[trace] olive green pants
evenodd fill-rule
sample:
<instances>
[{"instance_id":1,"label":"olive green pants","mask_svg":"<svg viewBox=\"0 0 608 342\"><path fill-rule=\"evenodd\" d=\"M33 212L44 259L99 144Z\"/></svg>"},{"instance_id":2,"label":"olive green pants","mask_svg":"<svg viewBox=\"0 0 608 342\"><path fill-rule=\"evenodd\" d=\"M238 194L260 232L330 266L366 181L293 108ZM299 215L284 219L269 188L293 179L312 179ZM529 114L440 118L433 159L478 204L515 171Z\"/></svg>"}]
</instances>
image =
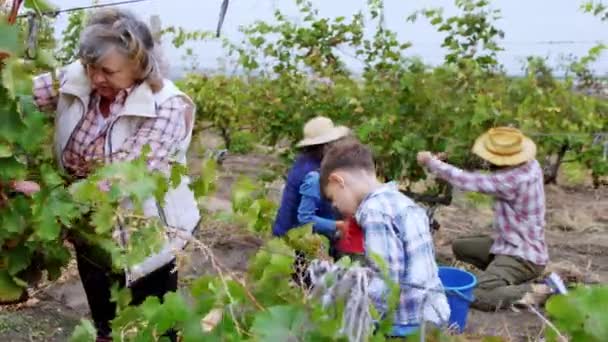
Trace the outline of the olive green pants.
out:
<instances>
[{"instance_id":1,"label":"olive green pants","mask_svg":"<svg viewBox=\"0 0 608 342\"><path fill-rule=\"evenodd\" d=\"M542 275L544 267L518 257L505 255L494 255L489 252L494 240L487 236L474 236L455 240L452 245L453 253L458 260L472 264L481 270L477 275L478 284L474 292L475 300L471 307L486 311L491 311L510 306L516 301L522 298L525 293L531 291L531 286L528 282Z\"/></svg>"}]
</instances>

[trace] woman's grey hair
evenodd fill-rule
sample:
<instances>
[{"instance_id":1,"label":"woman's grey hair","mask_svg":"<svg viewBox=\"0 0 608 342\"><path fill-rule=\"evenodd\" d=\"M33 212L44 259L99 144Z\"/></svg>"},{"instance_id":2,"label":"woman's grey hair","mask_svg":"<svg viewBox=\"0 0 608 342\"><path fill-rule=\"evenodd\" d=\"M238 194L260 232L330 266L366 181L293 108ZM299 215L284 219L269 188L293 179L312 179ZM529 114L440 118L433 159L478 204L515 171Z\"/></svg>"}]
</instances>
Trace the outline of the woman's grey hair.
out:
<instances>
[{"instance_id":1,"label":"woman's grey hair","mask_svg":"<svg viewBox=\"0 0 608 342\"><path fill-rule=\"evenodd\" d=\"M115 49L126 56L136 64L138 81L146 81L155 93L163 88L163 74L167 69L159 46L155 42L153 37L146 23L140 20L130 11L112 8L95 11L89 18L81 35L80 41L79 58L83 64L96 64L110 49Z\"/></svg>"}]
</instances>

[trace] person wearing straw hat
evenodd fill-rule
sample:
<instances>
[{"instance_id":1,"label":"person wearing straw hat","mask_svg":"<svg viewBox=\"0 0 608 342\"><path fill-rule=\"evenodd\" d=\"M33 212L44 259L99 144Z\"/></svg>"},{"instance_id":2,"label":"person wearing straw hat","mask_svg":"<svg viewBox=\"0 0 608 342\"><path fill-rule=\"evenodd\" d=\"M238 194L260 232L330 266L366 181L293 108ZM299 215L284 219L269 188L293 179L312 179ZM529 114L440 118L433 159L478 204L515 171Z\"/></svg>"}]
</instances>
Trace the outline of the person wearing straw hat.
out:
<instances>
[{"instance_id":1,"label":"person wearing straw hat","mask_svg":"<svg viewBox=\"0 0 608 342\"><path fill-rule=\"evenodd\" d=\"M328 145L349 135L350 131L347 127L337 126L328 118L320 116L307 121L303 130L303 139L296 144L300 152L288 174L279 209L273 227L273 235L278 236L283 236L291 229L311 222L315 231L332 238L336 228L340 229L344 222L334 220L334 211L330 204L319 197L317 201L310 199L320 192L319 189L314 188L315 175L310 172L318 171L325 149ZM318 185L318 172L316 177Z\"/></svg>"},{"instance_id":2,"label":"person wearing straw hat","mask_svg":"<svg viewBox=\"0 0 608 342\"><path fill-rule=\"evenodd\" d=\"M455 257L459 260L472 264L483 271L478 277L478 286L475 292L476 299L472 306L482 310L494 310L514 304L526 295L535 294L548 294L548 289L545 285L527 283L541 275L548 262L548 254L544 231L545 221L545 201L543 175L541 167L535 158L536 146L533 141L514 128L508 127L499 127L491 129L479 137L474 144L472 152L493 166L491 174L467 172L441 161L429 152L419 152L417 158L420 165L425 167L432 173L461 190L485 193L494 196L494 237L484 236L468 237L454 240L452 247Z\"/></svg>"},{"instance_id":3,"label":"person wearing straw hat","mask_svg":"<svg viewBox=\"0 0 608 342\"><path fill-rule=\"evenodd\" d=\"M303 127L303 139L296 145L300 152L288 174L279 209L273 227L273 235L279 237L287 234L290 229L312 223L314 232L324 235L333 243L337 232L345 228L345 223L340 220L336 220L336 216L332 206L320 196L318 171L326 148L332 143L349 135L350 131L347 127L335 125L330 118L319 116L308 121ZM303 254L297 251L296 256L294 279L298 284L309 287L309 278L305 272L307 263Z\"/></svg>"}]
</instances>

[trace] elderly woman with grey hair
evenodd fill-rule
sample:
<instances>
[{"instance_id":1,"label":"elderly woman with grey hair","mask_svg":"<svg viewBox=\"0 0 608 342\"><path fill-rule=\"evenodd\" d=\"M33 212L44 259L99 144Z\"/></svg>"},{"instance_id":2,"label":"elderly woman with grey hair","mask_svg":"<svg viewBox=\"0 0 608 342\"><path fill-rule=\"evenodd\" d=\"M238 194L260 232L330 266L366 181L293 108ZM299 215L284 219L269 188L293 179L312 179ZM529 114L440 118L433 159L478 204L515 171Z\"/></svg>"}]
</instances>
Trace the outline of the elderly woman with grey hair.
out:
<instances>
[{"instance_id":1,"label":"elderly woman with grey hair","mask_svg":"<svg viewBox=\"0 0 608 342\"><path fill-rule=\"evenodd\" d=\"M127 11L112 9L95 12L91 15L81 36L79 60L55 73L44 74L34 78L34 99L41 109L56 113L54 146L57 159L61 167L75 179L85 177L100 165L139 158L144 146L149 145L151 150L147 157L149 168L166 172L172 163L186 163L185 157L191 138L195 109L192 101L171 82L163 78L159 64L158 48L146 24ZM185 245L187 236L170 237L161 252L150 256L140 264L121 272L112 271L110 256L92 242L80 237L74 239L79 272L98 333L98 342L111 340L110 321L115 317L116 305L110 299L110 288L114 282L131 288L133 305L141 303L149 296L162 297L166 292L177 290L177 278L174 253ZM200 216L194 196L188 186L188 180L185 176L181 184L167 193L164 203L157 203L151 200L143 207L147 215L160 217L166 226L182 230L186 234L191 234L198 223ZM177 338L172 331L169 335L173 341ZM85 219L83 224L91 225Z\"/></svg>"}]
</instances>

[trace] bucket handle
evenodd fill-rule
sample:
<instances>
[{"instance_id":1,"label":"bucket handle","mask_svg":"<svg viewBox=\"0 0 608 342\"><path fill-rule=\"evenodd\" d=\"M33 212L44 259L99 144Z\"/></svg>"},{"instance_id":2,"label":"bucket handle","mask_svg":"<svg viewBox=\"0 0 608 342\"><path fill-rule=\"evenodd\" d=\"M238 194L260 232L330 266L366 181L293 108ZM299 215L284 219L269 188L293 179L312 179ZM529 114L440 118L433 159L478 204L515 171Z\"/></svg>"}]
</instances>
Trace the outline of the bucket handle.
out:
<instances>
[{"instance_id":1,"label":"bucket handle","mask_svg":"<svg viewBox=\"0 0 608 342\"><path fill-rule=\"evenodd\" d=\"M446 293L453 294L454 294L464 300L469 303L473 303L475 299L473 295L472 295L469 297L468 297L458 290L455 290L450 289L446 290Z\"/></svg>"}]
</instances>

